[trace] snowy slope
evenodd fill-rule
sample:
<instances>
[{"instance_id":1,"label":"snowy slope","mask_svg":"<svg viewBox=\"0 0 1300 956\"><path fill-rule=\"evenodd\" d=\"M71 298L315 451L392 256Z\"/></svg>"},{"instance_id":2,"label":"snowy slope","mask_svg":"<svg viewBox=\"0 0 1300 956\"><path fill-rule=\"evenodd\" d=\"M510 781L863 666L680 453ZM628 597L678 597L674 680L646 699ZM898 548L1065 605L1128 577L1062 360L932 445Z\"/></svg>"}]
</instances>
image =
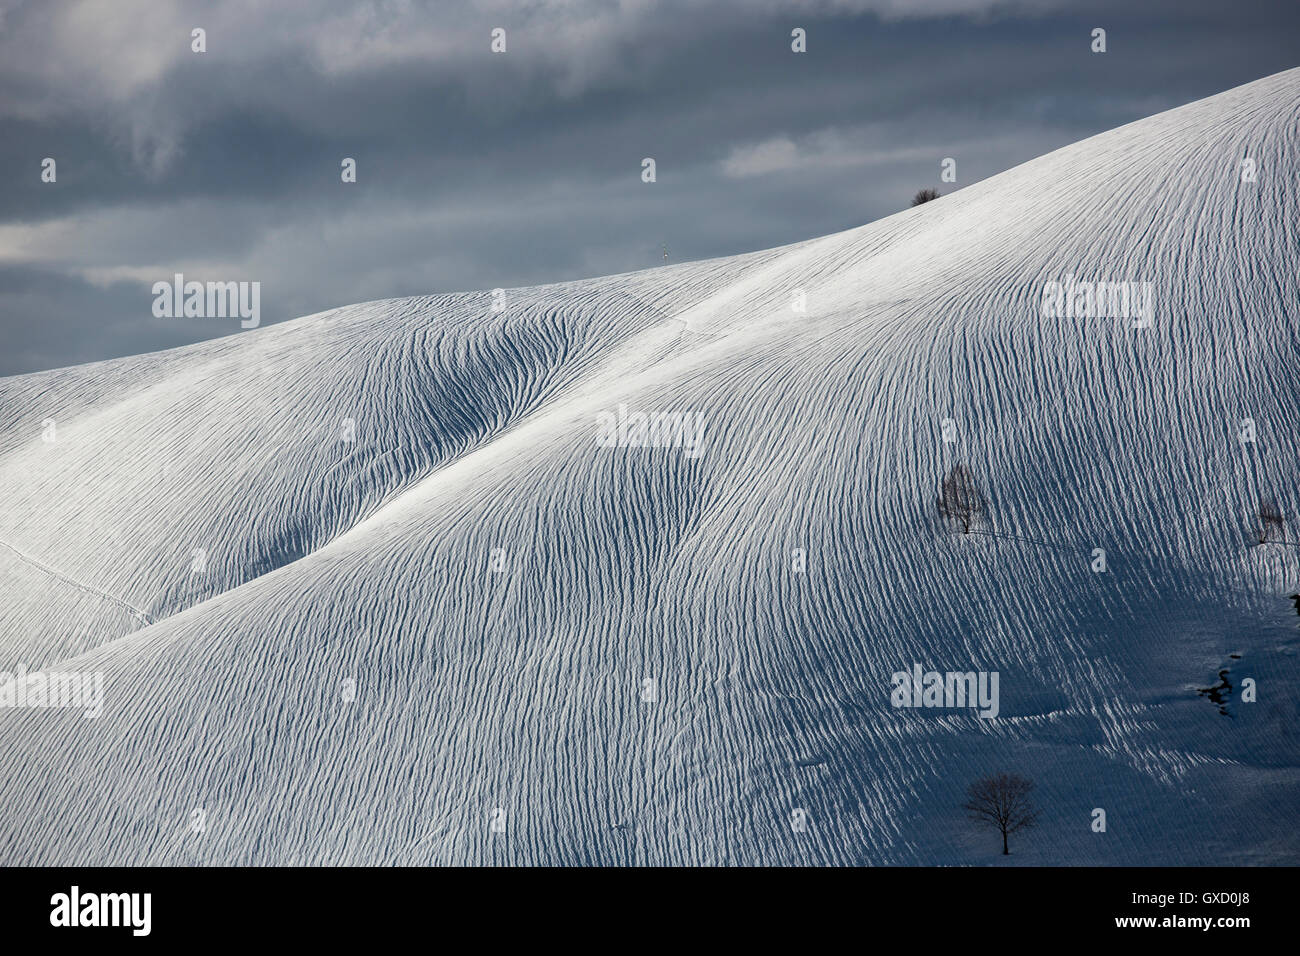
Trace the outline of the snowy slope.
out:
<instances>
[{"instance_id":1,"label":"snowy slope","mask_svg":"<svg viewBox=\"0 0 1300 956\"><path fill-rule=\"evenodd\" d=\"M1261 495L1276 498L1300 542L1295 422L1300 421L1300 69L1102 134L878 223L777 250L507 293L502 312L487 292L366 303L163 353L0 380L0 667L104 673L104 715L93 721L65 709L0 709L0 863L913 864L1002 862L997 838L967 823L959 806L972 779L1005 768L1036 780L1041 825L1013 839L1012 863L1300 863L1299 621L1286 597L1300 586L1300 546L1250 543L1250 518ZM923 669L999 672L1000 715L890 707L891 673ZM1066 279L1152 283L1152 327L1117 318L1044 316L1043 285ZM600 447L598 415L628 410L690 413L704 424L698 457L681 448ZM944 474L962 461L990 502L977 534L963 535L934 508ZM1229 699L1225 714L1200 694L1221 669L1257 681L1258 702ZM1091 831L1093 808L1107 810L1107 833Z\"/></svg>"}]
</instances>

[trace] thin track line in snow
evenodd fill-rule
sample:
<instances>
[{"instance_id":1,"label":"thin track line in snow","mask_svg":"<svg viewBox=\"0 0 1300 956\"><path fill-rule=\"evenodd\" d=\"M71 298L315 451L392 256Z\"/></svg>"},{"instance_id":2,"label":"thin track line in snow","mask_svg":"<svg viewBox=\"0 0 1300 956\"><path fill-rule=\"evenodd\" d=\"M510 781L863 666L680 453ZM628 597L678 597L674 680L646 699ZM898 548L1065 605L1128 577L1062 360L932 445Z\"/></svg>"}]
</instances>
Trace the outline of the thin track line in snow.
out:
<instances>
[{"instance_id":1,"label":"thin track line in snow","mask_svg":"<svg viewBox=\"0 0 1300 956\"><path fill-rule=\"evenodd\" d=\"M84 583L41 562L5 541L0 540L0 545L7 549L23 561L72 587L99 597L129 611L148 624L154 623L146 612L115 596L93 586Z\"/></svg>"}]
</instances>

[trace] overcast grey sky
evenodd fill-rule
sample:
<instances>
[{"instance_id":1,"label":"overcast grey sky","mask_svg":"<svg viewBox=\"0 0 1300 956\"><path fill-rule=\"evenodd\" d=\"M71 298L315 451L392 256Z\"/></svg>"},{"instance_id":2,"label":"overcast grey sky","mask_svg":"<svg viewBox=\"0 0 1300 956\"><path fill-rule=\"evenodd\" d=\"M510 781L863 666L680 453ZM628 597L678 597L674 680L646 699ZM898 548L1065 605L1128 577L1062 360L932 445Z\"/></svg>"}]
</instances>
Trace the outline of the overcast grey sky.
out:
<instances>
[{"instance_id":1,"label":"overcast grey sky","mask_svg":"<svg viewBox=\"0 0 1300 956\"><path fill-rule=\"evenodd\" d=\"M1300 4L1290 0L1118 0L1111 2L944 0L702 0L373 2L96 0L92 2L0 2L0 344L0 374L13 374L158 349L240 331L238 320L154 318L151 285L182 271L187 279L260 281L262 324L373 298L553 282L660 265L665 243L673 261L740 253L827 234L894 213L922 186L938 186L941 158L958 160L958 188L1089 135L1300 64ZM341 158L357 159L358 182L340 182ZM1107 53L1090 52L1092 28L1107 30ZM506 53L489 50L493 27L506 29ZM641 182L641 159L657 162L657 183ZM807 53L790 51L795 26L807 31ZM43 158L57 160L57 182L41 182ZM190 50L194 27L206 30L206 53Z\"/></svg>"}]
</instances>

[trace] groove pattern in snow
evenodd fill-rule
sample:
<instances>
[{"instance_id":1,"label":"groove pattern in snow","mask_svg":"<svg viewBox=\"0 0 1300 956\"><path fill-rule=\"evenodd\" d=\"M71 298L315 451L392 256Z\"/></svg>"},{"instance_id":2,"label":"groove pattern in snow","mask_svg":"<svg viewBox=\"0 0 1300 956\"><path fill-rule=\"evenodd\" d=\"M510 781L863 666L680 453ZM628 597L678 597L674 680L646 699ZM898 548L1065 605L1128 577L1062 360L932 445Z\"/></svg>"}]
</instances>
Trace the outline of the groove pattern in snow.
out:
<instances>
[{"instance_id":1,"label":"groove pattern in snow","mask_svg":"<svg viewBox=\"0 0 1300 956\"><path fill-rule=\"evenodd\" d=\"M1300 139L1300 71L1291 71L1101 135L875 224L778 250L509 293L501 313L486 292L369 303L158 355L0 380L1 651L31 668L103 670L107 697L101 719L37 710L0 713L0 863L909 864L986 862L1001 850L965 823L959 804L974 777L1009 768L1036 779L1044 821L1015 848L1015 860L1046 863L1300 862L1293 820L1300 765L1296 726L1300 642L1286 597L1300 582L1295 546L1251 546L1247 522L1261 496L1275 497L1300 535L1294 426L1300 418L1300 216L1295 177ZM890 707L890 674L916 663L927 669L1000 672L1001 716ZM1042 284L1066 279L1153 284L1155 323L1042 314ZM704 451L597 447L596 415L619 407L700 415ZM990 501L977 535L954 534L933 508L943 476L962 461ZM1194 694L1234 652L1261 696L1224 717ZM1109 833L1090 831L1092 808L1107 808ZM1241 157L1255 159L1259 181L1241 182ZM40 442L41 421L58 422L58 442ZM1258 427L1254 445L1238 438L1245 418ZM1093 573L1094 548L1106 549L1108 571ZM207 832L191 831L191 810L202 807Z\"/></svg>"}]
</instances>

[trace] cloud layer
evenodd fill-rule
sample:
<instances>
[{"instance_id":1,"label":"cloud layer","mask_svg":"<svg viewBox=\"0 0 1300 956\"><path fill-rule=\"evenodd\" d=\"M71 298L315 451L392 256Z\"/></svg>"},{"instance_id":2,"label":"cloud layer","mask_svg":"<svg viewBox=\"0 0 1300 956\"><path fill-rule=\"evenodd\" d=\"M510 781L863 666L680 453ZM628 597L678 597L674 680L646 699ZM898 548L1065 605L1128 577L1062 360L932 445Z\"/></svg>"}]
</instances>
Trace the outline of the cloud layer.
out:
<instances>
[{"instance_id":1,"label":"cloud layer","mask_svg":"<svg viewBox=\"0 0 1300 956\"><path fill-rule=\"evenodd\" d=\"M166 3L119 0L107 3L0 3L0 325L0 375L145 351L237 330L151 317L149 285L178 271L203 279L262 281L265 320L273 321L370 298L545 282L657 265L666 244L674 261L762 248L847 228L903 208L916 188L938 184L940 159L957 159L959 187L1082 137L1282 69L1300 62L1300 13L1253 0L1224 9L1210 2L1103 3L1079 17L1057 3L991 3L973 0L689 4L684 2L414 3ZM1107 28L1108 53L1090 53L1089 31ZM807 30L808 53L790 51L790 30ZM339 181L344 156L357 160L357 183ZM641 182L641 159L656 158L657 183ZM57 183L40 182L43 158L57 161ZM506 53L491 52L491 30L506 30ZM206 53L191 51L194 28L206 31Z\"/></svg>"}]
</instances>

